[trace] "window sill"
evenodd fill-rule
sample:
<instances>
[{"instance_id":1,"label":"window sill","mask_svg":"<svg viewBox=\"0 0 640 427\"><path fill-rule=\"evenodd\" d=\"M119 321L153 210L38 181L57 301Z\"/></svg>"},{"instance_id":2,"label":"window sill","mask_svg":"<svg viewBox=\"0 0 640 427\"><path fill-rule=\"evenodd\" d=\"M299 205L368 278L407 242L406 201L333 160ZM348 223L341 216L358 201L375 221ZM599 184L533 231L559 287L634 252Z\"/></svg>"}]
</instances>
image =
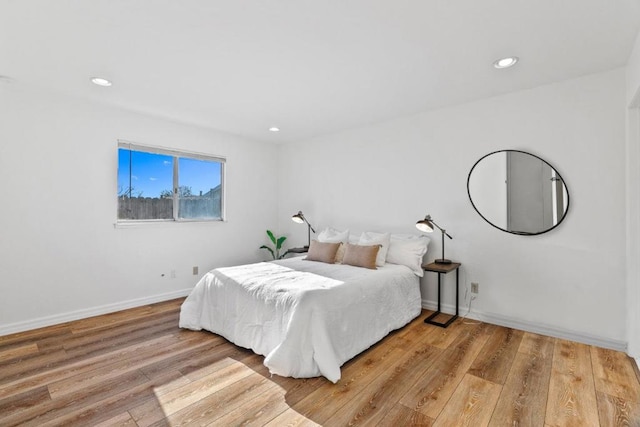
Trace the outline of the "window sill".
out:
<instances>
[{"instance_id":1,"label":"window sill","mask_svg":"<svg viewBox=\"0 0 640 427\"><path fill-rule=\"evenodd\" d=\"M169 228L186 224L216 224L227 223L226 219L222 220L189 220L175 221L171 220L143 221L119 221L113 224L115 229L145 228Z\"/></svg>"}]
</instances>

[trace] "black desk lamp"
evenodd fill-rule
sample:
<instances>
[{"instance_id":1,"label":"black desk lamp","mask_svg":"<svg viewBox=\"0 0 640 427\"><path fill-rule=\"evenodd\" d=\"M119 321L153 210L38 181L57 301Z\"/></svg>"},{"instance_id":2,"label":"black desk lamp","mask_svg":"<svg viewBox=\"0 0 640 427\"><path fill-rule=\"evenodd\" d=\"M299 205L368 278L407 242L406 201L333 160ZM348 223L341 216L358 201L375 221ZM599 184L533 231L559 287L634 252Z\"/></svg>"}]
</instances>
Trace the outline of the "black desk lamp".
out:
<instances>
[{"instance_id":1,"label":"black desk lamp","mask_svg":"<svg viewBox=\"0 0 640 427\"><path fill-rule=\"evenodd\" d=\"M305 248L308 248L310 244L310 235L312 230L315 235L316 232L303 214L301 210L298 213L292 216L292 221L293 221L297 223L306 223L308 226L308 245L305 246Z\"/></svg>"},{"instance_id":2,"label":"black desk lamp","mask_svg":"<svg viewBox=\"0 0 640 427\"><path fill-rule=\"evenodd\" d=\"M416 224L416 228L424 232L429 232L429 233L434 231L434 226L438 228L442 233L442 259L436 259L434 263L441 264L450 264L453 262L450 260L445 258L445 241L444 237L445 235L451 239L453 238L446 231L446 230L437 225L432 219L430 215L426 215L424 219L417 222Z\"/></svg>"}]
</instances>

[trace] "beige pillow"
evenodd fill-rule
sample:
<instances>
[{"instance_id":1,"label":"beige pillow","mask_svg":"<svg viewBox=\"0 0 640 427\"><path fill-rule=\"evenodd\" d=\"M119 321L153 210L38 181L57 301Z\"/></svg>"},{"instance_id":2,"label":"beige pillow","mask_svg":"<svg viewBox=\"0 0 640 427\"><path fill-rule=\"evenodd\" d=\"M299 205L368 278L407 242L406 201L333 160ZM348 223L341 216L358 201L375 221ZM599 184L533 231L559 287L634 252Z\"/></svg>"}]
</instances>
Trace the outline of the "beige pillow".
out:
<instances>
[{"instance_id":1,"label":"beige pillow","mask_svg":"<svg viewBox=\"0 0 640 427\"><path fill-rule=\"evenodd\" d=\"M322 231L318 234L317 239L320 242L339 243L337 242L345 243L349 240L349 230L340 231L335 229L331 227L328 227ZM344 255L344 245L341 245L337 252L336 257L336 263L341 263Z\"/></svg>"},{"instance_id":2,"label":"beige pillow","mask_svg":"<svg viewBox=\"0 0 640 427\"><path fill-rule=\"evenodd\" d=\"M376 263L377 266L384 266L385 262L386 262L387 252L390 245L390 233L363 232L359 240L358 244L364 246L379 245L381 246L377 256Z\"/></svg>"},{"instance_id":3,"label":"beige pillow","mask_svg":"<svg viewBox=\"0 0 640 427\"><path fill-rule=\"evenodd\" d=\"M345 254L342 263L344 264L361 267L372 269L376 269L376 258L381 245L364 246L345 243Z\"/></svg>"},{"instance_id":4,"label":"beige pillow","mask_svg":"<svg viewBox=\"0 0 640 427\"><path fill-rule=\"evenodd\" d=\"M310 245L306 259L307 260L323 262L332 264L335 263L336 258L336 254L341 243L330 243L318 242L317 240L313 240Z\"/></svg>"}]
</instances>

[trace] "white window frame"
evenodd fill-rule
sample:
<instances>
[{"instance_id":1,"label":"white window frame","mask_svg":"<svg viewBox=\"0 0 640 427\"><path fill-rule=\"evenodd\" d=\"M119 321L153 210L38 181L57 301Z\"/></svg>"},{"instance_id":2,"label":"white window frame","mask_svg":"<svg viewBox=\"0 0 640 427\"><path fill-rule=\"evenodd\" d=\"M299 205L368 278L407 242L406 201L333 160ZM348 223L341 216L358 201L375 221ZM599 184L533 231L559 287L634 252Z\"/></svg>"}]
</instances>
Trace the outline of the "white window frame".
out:
<instances>
[{"instance_id":1,"label":"white window frame","mask_svg":"<svg viewBox=\"0 0 640 427\"><path fill-rule=\"evenodd\" d=\"M128 225L158 223L183 223L206 222L226 222L226 158L222 156L208 154L167 148L141 144L118 139L117 151L121 148L155 154L167 155L174 157L173 166L173 218L169 219L122 219L118 218L119 203L116 204L116 221L115 225ZM220 197L221 205L220 218L179 218L179 199L176 195L178 191L179 175L179 158L184 158L217 162L221 164Z\"/></svg>"}]
</instances>

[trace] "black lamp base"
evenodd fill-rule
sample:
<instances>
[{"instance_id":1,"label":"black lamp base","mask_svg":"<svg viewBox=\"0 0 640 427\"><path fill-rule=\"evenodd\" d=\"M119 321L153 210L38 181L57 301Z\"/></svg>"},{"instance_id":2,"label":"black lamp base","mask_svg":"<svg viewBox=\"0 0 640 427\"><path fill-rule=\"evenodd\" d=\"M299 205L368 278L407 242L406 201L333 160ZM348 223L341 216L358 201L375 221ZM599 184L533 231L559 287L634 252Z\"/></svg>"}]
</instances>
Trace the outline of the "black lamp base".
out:
<instances>
[{"instance_id":1,"label":"black lamp base","mask_svg":"<svg viewBox=\"0 0 640 427\"><path fill-rule=\"evenodd\" d=\"M447 259L436 259L434 262L437 264L451 264L452 262L451 260Z\"/></svg>"}]
</instances>

